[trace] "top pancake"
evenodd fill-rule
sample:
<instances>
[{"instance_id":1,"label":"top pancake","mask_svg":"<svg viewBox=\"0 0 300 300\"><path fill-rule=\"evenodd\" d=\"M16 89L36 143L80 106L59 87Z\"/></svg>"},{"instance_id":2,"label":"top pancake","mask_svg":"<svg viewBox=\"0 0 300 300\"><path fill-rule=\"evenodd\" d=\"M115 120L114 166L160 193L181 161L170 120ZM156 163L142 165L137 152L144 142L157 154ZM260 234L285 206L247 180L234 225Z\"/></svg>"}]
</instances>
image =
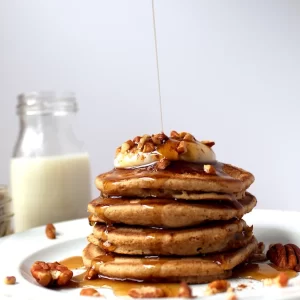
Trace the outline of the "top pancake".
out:
<instances>
[{"instance_id":1,"label":"top pancake","mask_svg":"<svg viewBox=\"0 0 300 300\"><path fill-rule=\"evenodd\" d=\"M101 174L95 180L96 187L101 191L103 196L137 196L141 197L145 196L145 191L165 190L170 191L181 191L196 193L210 193L208 192L229 194L236 193L241 193L247 189L254 181L254 176L249 172L237 167L231 165L218 162L213 165L216 170L215 174L205 173L203 164L189 163L181 161L177 161L171 163L166 169L162 170L155 169L155 165L131 169L113 169L112 171Z\"/></svg>"}]
</instances>

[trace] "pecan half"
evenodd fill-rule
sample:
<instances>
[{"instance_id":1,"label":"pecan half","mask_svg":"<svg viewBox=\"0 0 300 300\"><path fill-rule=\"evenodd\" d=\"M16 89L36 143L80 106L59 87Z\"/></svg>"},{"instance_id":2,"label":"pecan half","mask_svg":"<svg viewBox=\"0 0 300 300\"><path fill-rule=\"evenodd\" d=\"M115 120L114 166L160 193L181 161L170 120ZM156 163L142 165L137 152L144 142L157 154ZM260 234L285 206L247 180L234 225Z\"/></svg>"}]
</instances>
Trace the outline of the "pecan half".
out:
<instances>
[{"instance_id":1,"label":"pecan half","mask_svg":"<svg viewBox=\"0 0 300 300\"><path fill-rule=\"evenodd\" d=\"M56 237L56 229L53 224L47 224L45 230L46 236L50 239L55 239Z\"/></svg>"},{"instance_id":2,"label":"pecan half","mask_svg":"<svg viewBox=\"0 0 300 300\"><path fill-rule=\"evenodd\" d=\"M300 264L300 251L299 247L293 244L287 244L283 245L283 244L278 243L270 246L270 247L266 254L268 259L277 266L284 269L298 269L298 264Z\"/></svg>"},{"instance_id":3,"label":"pecan half","mask_svg":"<svg viewBox=\"0 0 300 300\"><path fill-rule=\"evenodd\" d=\"M155 287L149 286L145 286L140 288L135 288L131 289L128 291L128 295L134 298L161 298L166 296L164 291L162 289Z\"/></svg>"},{"instance_id":4,"label":"pecan half","mask_svg":"<svg viewBox=\"0 0 300 300\"><path fill-rule=\"evenodd\" d=\"M57 262L52 263L48 263L41 261L36 261L32 266L30 270L32 275L36 280L39 284L45 287L56 286L64 286L68 284L71 279L73 275L73 272L67 268L68 267L62 265Z\"/></svg>"}]
</instances>

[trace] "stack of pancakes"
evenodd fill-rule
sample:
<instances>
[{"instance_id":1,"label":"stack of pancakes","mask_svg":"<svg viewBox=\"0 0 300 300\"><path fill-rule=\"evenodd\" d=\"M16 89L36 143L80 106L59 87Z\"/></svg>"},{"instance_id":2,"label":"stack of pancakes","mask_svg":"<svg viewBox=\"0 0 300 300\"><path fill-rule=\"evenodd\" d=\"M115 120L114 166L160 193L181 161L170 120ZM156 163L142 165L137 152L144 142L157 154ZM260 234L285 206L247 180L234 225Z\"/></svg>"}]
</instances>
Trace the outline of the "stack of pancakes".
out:
<instances>
[{"instance_id":1,"label":"stack of pancakes","mask_svg":"<svg viewBox=\"0 0 300 300\"><path fill-rule=\"evenodd\" d=\"M254 180L253 175L245 170L215 160L211 149L213 142L199 142L189 134L189 139L185 140L186 133L172 132L170 138L162 134L138 137L117 149L117 156L121 156L126 163L119 165L109 172L99 175L94 183L101 192L100 197L90 202L88 206L90 224L93 226L92 234L87 237L89 243L83 251L83 260L86 267L91 268L102 277L118 280L127 280L157 282L173 282L202 283L230 277L234 267L246 261L257 248L257 242L252 232L252 228L242 219L243 215L251 211L256 205L256 198L246 191ZM140 160L148 163L139 165L132 160ZM200 151L209 153L202 160ZM153 144L151 147L146 147L147 143ZM174 149L179 152L174 157Z\"/></svg>"}]
</instances>

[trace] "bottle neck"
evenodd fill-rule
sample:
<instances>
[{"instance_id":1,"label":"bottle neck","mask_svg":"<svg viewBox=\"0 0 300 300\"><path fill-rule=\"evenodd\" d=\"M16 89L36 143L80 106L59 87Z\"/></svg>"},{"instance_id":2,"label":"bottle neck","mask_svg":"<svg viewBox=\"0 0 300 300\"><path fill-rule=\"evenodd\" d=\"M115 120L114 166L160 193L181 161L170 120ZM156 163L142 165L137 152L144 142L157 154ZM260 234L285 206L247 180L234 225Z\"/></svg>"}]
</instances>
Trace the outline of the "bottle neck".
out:
<instances>
[{"instance_id":1,"label":"bottle neck","mask_svg":"<svg viewBox=\"0 0 300 300\"><path fill-rule=\"evenodd\" d=\"M75 111L62 114L49 113L45 114L36 114L32 115L28 114L20 114L20 121L19 136L14 151L13 156L16 157L24 156L25 157L46 156L61 155L71 153L81 152L83 147L81 142L78 141L74 131L76 116Z\"/></svg>"}]
</instances>

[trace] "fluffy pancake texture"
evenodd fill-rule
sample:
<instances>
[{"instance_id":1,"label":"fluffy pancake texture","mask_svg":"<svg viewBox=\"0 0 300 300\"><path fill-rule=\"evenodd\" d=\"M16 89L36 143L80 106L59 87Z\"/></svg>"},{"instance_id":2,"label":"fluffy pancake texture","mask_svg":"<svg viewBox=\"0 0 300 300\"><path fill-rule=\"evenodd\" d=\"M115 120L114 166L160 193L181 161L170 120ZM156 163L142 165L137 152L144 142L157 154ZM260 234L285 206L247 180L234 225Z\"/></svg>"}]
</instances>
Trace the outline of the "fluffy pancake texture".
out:
<instances>
[{"instance_id":1,"label":"fluffy pancake texture","mask_svg":"<svg viewBox=\"0 0 300 300\"><path fill-rule=\"evenodd\" d=\"M177 230L121 226L111 228L101 224L96 224L93 228L93 233L87 240L105 250L108 248L115 253L131 255L191 255L204 254L229 250L236 248L240 248L248 244L252 237L252 228L247 226L243 220L234 220L236 221L217 222L213 224L206 225L185 229Z\"/></svg>"},{"instance_id":2,"label":"fluffy pancake texture","mask_svg":"<svg viewBox=\"0 0 300 300\"><path fill-rule=\"evenodd\" d=\"M98 198L90 202L88 206L88 210L91 214L88 219L92 222L100 222L112 224L117 224L119 223L131 225L138 225L154 227L177 228L200 225L199 224L214 220L229 220L235 218L242 218L244 214L249 213L255 206L257 202L256 198L248 192L245 197L238 201L176 201L172 199L150 198L145 199L143 198L136 199L120 198Z\"/></svg>"},{"instance_id":3,"label":"fluffy pancake texture","mask_svg":"<svg viewBox=\"0 0 300 300\"><path fill-rule=\"evenodd\" d=\"M120 255L107 257L106 253L98 247L90 243L83 251L83 259L84 265L88 268L93 266L94 270L101 276L122 280L125 278L130 280L142 280L150 282L179 282L184 280L188 283L203 283L222 278L227 278L231 276L231 272L233 268L246 260L255 250L257 246L257 242L254 236L247 246L235 250L220 254L215 254L207 255L203 257L199 256L185 257L166 257L162 258L156 257L130 256Z\"/></svg>"}]
</instances>

